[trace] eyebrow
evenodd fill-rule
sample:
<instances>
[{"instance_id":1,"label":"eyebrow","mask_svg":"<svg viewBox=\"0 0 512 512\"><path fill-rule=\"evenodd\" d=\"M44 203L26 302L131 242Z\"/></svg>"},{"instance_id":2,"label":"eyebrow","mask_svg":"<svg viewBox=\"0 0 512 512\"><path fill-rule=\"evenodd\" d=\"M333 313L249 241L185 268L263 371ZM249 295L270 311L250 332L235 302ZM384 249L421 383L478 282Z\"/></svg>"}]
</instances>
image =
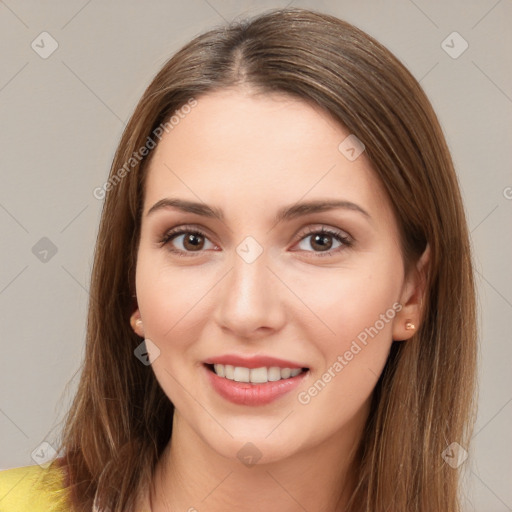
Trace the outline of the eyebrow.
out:
<instances>
[{"instance_id":1,"label":"eyebrow","mask_svg":"<svg viewBox=\"0 0 512 512\"><path fill-rule=\"evenodd\" d=\"M344 200L312 200L310 201L302 202L281 208L277 213L275 219L275 223L292 220L292 219L310 214L322 212L337 209L343 209L358 212L364 215L368 220L372 220L370 214L356 203ZM174 198L164 198L155 203L147 212L146 217L159 210L170 208L174 208L187 213L191 213L210 218L215 218L224 222L224 215L222 210L218 208L210 206L204 203L197 202Z\"/></svg>"}]
</instances>

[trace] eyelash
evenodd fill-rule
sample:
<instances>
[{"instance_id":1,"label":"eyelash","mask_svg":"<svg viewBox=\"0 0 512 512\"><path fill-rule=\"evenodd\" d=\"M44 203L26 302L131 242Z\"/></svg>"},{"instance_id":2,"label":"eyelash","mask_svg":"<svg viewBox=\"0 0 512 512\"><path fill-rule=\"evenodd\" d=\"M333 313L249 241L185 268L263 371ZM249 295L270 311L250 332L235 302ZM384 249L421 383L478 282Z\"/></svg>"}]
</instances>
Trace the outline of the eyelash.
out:
<instances>
[{"instance_id":1,"label":"eyelash","mask_svg":"<svg viewBox=\"0 0 512 512\"><path fill-rule=\"evenodd\" d=\"M331 256L344 248L350 248L354 242L349 237L342 234L342 233L323 226L320 228L312 228L307 233L303 233L297 241L297 243L312 235L318 235L331 236L343 244L339 247L333 250L323 251L304 251L306 252L314 252L318 257ZM162 247L169 244L173 239L180 235L186 234L190 234L202 237L208 240L208 236L203 232L194 227L181 226L165 233L163 237L159 241L160 246ZM192 257L203 252L205 251L184 251L173 248L169 246L170 251L180 257Z\"/></svg>"}]
</instances>

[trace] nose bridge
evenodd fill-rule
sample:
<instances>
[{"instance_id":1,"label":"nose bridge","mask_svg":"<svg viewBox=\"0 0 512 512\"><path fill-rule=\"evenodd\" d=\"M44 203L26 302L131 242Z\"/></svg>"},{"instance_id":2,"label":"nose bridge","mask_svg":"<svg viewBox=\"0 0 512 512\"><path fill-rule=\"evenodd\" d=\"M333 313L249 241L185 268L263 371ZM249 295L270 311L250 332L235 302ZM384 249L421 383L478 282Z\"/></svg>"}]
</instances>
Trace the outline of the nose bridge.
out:
<instances>
[{"instance_id":1,"label":"nose bridge","mask_svg":"<svg viewBox=\"0 0 512 512\"><path fill-rule=\"evenodd\" d=\"M237 252L233 254L231 270L226 277L217 299L216 316L217 322L222 326L240 335L247 336L263 327L277 330L284 318L282 299L276 283L276 278L267 266L269 263L266 252L262 253L252 261L244 256L244 247L243 242Z\"/></svg>"}]
</instances>

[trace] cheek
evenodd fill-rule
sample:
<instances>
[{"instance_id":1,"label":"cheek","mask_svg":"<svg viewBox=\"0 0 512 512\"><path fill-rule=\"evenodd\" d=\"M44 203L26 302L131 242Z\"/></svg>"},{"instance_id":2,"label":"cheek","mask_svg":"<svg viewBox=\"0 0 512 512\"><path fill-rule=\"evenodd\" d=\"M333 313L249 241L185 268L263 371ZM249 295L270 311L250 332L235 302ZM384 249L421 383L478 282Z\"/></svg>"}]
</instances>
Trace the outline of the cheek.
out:
<instances>
[{"instance_id":1,"label":"cheek","mask_svg":"<svg viewBox=\"0 0 512 512\"><path fill-rule=\"evenodd\" d=\"M317 272L315 276L294 276L295 290L316 317L314 320L308 313L304 318L303 326L310 331L314 328L325 341L328 352L340 350L359 336L362 341L370 330L374 338L391 338L392 322L399 308L396 303L399 297L401 280L400 267L391 263L393 259L389 258L388 263L375 261L364 265L335 269L323 275Z\"/></svg>"},{"instance_id":2,"label":"cheek","mask_svg":"<svg viewBox=\"0 0 512 512\"><path fill-rule=\"evenodd\" d=\"M316 275L315 286L311 286L311 278L295 281L302 291L305 303L315 312L316 320L308 315L300 320L302 330L308 333L307 337L315 346L319 363L307 390L298 397L300 403L324 410L330 409L332 414L325 422L333 429L353 415L370 396L385 365L392 342L392 324L401 307L398 301L402 275L402 269L393 252L382 251L379 257L361 259L358 266L339 268L335 274ZM344 406L334 412L332 406L339 403Z\"/></svg>"},{"instance_id":3,"label":"cheek","mask_svg":"<svg viewBox=\"0 0 512 512\"><path fill-rule=\"evenodd\" d=\"M207 321L208 315L205 309L208 303L208 291L213 287L211 272L203 271L197 268L172 266L150 258L141 251L137 265L136 282L139 307L144 325L144 336L153 340L159 347L162 352L169 351L184 351L194 337L192 331L200 327L201 322Z\"/></svg>"},{"instance_id":4,"label":"cheek","mask_svg":"<svg viewBox=\"0 0 512 512\"><path fill-rule=\"evenodd\" d=\"M322 432L335 432L340 425L349 423L368 402L387 360L392 342L392 323L401 306L395 302L397 295L395 286L377 286L367 278L353 278L345 280L337 286L331 285L334 293L328 298L319 293L315 298L318 308L316 312L334 333L321 330L328 334L314 337L314 329L310 322L304 321L301 327L309 332L309 339L314 340L321 362L312 375L307 388L298 394L297 401L308 415L316 414L322 418ZM369 286L362 288L363 282Z\"/></svg>"}]
</instances>

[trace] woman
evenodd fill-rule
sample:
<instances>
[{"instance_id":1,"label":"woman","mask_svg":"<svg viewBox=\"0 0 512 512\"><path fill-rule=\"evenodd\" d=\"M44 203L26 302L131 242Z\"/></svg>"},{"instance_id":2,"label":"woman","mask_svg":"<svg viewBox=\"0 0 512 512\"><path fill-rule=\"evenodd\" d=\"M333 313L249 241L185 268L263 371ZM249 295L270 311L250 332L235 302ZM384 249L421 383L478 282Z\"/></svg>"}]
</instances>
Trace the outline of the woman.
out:
<instances>
[{"instance_id":1,"label":"woman","mask_svg":"<svg viewBox=\"0 0 512 512\"><path fill-rule=\"evenodd\" d=\"M91 282L86 357L79 388L66 422L61 449L63 455L41 477L31 474L42 490L54 489L55 510L153 511L177 510L220 511L458 511L459 464L464 460L473 421L476 335L474 286L466 220L452 161L435 113L418 83L391 53L364 32L332 16L300 9L283 9L212 31L194 39L165 64L143 95L123 135L107 182L95 190L96 197L105 198Z\"/></svg>"}]
</instances>

